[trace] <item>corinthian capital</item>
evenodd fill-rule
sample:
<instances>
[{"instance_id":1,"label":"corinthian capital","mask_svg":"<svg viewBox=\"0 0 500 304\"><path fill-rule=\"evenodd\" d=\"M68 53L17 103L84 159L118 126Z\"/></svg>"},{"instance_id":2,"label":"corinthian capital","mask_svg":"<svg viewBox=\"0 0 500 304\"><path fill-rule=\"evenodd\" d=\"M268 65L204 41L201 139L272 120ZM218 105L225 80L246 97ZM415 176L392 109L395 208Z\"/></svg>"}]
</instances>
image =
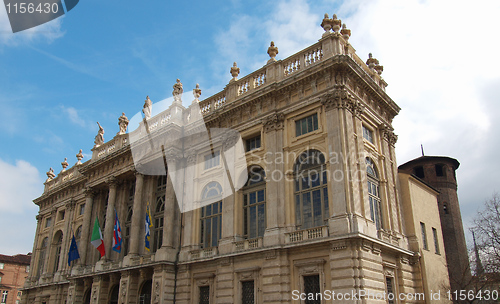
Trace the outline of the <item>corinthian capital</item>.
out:
<instances>
[{"instance_id":1,"label":"corinthian capital","mask_svg":"<svg viewBox=\"0 0 500 304\"><path fill-rule=\"evenodd\" d=\"M283 113L277 112L267 117L263 120L264 128L265 132L269 132L275 130L280 130L284 128L284 122L285 116Z\"/></svg>"},{"instance_id":2,"label":"corinthian capital","mask_svg":"<svg viewBox=\"0 0 500 304\"><path fill-rule=\"evenodd\" d=\"M349 93L344 85L338 85L338 84L334 86L334 90L326 94L321 97L321 103L326 106L326 110L337 109L342 109L349 108L349 104L354 98Z\"/></svg>"},{"instance_id":3,"label":"corinthian capital","mask_svg":"<svg viewBox=\"0 0 500 304\"><path fill-rule=\"evenodd\" d=\"M393 128L391 126L385 125L383 126L381 126L380 129L383 135L385 141L386 140L391 146L395 146L396 143L398 139L398 136L393 132Z\"/></svg>"}]
</instances>

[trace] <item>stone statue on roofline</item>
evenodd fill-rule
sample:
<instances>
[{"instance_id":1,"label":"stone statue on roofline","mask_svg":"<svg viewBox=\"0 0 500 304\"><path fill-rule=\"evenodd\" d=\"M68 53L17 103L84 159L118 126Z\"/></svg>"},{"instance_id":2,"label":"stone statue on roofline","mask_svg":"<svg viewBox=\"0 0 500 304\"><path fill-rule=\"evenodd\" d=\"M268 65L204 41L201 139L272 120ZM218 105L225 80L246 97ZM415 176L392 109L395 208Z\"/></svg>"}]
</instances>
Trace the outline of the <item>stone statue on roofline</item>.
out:
<instances>
[{"instance_id":1,"label":"stone statue on roofline","mask_svg":"<svg viewBox=\"0 0 500 304\"><path fill-rule=\"evenodd\" d=\"M181 79L176 79L176 83L173 85L173 89L174 89L172 93L175 102L177 102L182 103L181 99L183 92L183 86L180 80Z\"/></svg>"},{"instance_id":2,"label":"stone statue on roofline","mask_svg":"<svg viewBox=\"0 0 500 304\"><path fill-rule=\"evenodd\" d=\"M122 116L119 117L119 122L118 122L120 130L119 131L117 135L119 135L126 134L127 127L129 123L129 121L127 117L125 116L124 112L122 112Z\"/></svg>"},{"instance_id":3,"label":"stone statue on roofline","mask_svg":"<svg viewBox=\"0 0 500 304\"><path fill-rule=\"evenodd\" d=\"M149 97L150 96L147 96L143 107L143 112L145 117L144 118L144 119L148 120L147 119L151 118L152 106L152 102Z\"/></svg>"},{"instance_id":4,"label":"stone statue on roofline","mask_svg":"<svg viewBox=\"0 0 500 304\"><path fill-rule=\"evenodd\" d=\"M76 164L74 165L80 165L82 164L81 161L82 160L84 156L83 157L82 149L80 149L78 154L76 156L77 160L78 160Z\"/></svg>"},{"instance_id":5,"label":"stone statue on roofline","mask_svg":"<svg viewBox=\"0 0 500 304\"><path fill-rule=\"evenodd\" d=\"M61 173L66 171L66 169L69 165L68 161L67 163L67 158L65 158L63 162L61 164L63 169L62 169Z\"/></svg>"},{"instance_id":6,"label":"stone statue on roofline","mask_svg":"<svg viewBox=\"0 0 500 304\"><path fill-rule=\"evenodd\" d=\"M194 89L193 90L193 95L195 99L194 101L199 102L199 98L201 95L201 90L199 84L196 84L196 88Z\"/></svg>"},{"instance_id":7,"label":"stone statue on roofline","mask_svg":"<svg viewBox=\"0 0 500 304\"><path fill-rule=\"evenodd\" d=\"M278 53L278 48L275 46L274 41L271 41L270 46L267 52L271 58L268 62L269 63L276 61L276 59L275 58Z\"/></svg>"},{"instance_id":8,"label":"stone statue on roofline","mask_svg":"<svg viewBox=\"0 0 500 304\"><path fill-rule=\"evenodd\" d=\"M51 167L48 172L46 172L47 177L48 177L46 181L47 182L48 182L54 179L56 176L52 167Z\"/></svg>"},{"instance_id":9,"label":"stone statue on roofline","mask_svg":"<svg viewBox=\"0 0 500 304\"><path fill-rule=\"evenodd\" d=\"M99 129L98 133L95 138L95 147L98 147L104 143L104 130L102 126L97 122Z\"/></svg>"},{"instance_id":10,"label":"stone statue on roofline","mask_svg":"<svg viewBox=\"0 0 500 304\"><path fill-rule=\"evenodd\" d=\"M238 76L240 72L240 68L238 67L236 62L234 62L233 65L230 70L230 74L231 74L233 78L232 77L231 81L236 81Z\"/></svg>"},{"instance_id":11,"label":"stone statue on roofline","mask_svg":"<svg viewBox=\"0 0 500 304\"><path fill-rule=\"evenodd\" d=\"M329 34L330 34L330 30L332 29L333 24L333 20L329 18L329 16L326 12L322 21L321 26L325 31L326 32L322 35L325 36Z\"/></svg>"}]
</instances>

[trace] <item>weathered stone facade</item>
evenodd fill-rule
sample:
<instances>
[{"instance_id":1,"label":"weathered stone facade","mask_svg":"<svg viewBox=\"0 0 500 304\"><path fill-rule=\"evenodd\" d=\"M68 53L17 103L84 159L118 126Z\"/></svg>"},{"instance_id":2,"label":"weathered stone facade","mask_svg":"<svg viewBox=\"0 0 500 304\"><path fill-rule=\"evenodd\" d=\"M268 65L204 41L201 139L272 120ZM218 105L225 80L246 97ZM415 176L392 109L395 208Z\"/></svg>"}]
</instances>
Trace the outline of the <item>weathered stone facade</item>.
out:
<instances>
[{"instance_id":1,"label":"weathered stone facade","mask_svg":"<svg viewBox=\"0 0 500 304\"><path fill-rule=\"evenodd\" d=\"M40 207L30 276L26 285L26 303L226 303L299 303L295 292L373 293L429 293L423 286L427 274L422 265L439 269L445 267L443 257L427 265L420 254L420 241L411 242L408 232L417 230L403 218L403 210L413 217L411 205L420 203L400 194L394 146L397 140L391 122L400 109L385 92L386 82L381 78L382 68L371 55L366 64L358 57L349 42L350 31L344 28L340 32L339 19L323 19L325 33L317 43L283 60L276 60L277 46L270 46L271 59L264 67L240 79L235 69L231 69L232 79L223 91L199 102L200 91L195 91L195 99L188 109L180 103L182 84L178 81L174 90L174 103L166 110L142 121L137 129L125 134L121 132L107 142L96 144L91 160L74 166L47 180L44 193L34 201ZM242 189L225 196L210 205L203 205L205 191L209 192L231 180L213 180L209 172L212 166L223 166L224 161L213 162L214 148L203 146L200 130L200 129L229 128L238 132L246 149L244 167L255 168L251 173L264 171L256 184L247 183ZM90 244L91 226L97 216L102 224L106 254L102 259ZM121 224L124 243L120 253L111 250L115 209ZM153 222L150 253L144 247L146 206L149 202ZM77 235L80 258L68 267L68 254L72 231ZM143 169L133 165L138 156L146 168L176 172L177 176L145 175ZM239 140L224 133L219 137L222 154ZM183 188L182 197L204 206L185 212L177 187ZM190 136L188 141L161 141L165 133L171 138ZM141 133L149 138L135 141L135 149L131 149L131 140ZM362 303L383 303L389 300L365 298ZM178 185L178 180L190 180L189 186ZM251 204L255 195L259 197L254 210ZM426 193L435 198L436 192L416 189ZM203 125L195 123L196 117L203 117ZM430 301L421 299L404 301L408 303ZM440 280L448 285L446 273Z\"/></svg>"}]
</instances>

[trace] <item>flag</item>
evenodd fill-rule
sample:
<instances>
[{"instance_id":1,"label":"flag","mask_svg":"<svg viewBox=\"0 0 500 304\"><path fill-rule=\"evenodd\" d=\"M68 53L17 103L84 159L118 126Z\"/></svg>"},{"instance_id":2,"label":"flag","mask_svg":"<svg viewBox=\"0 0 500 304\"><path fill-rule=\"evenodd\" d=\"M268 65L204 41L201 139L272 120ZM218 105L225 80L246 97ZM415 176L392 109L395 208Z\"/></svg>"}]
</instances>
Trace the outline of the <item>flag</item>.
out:
<instances>
[{"instance_id":1,"label":"flag","mask_svg":"<svg viewBox=\"0 0 500 304\"><path fill-rule=\"evenodd\" d=\"M122 239L121 234L121 229L117 214L115 209L115 220L114 225L113 240L113 244L112 249L120 254L121 250Z\"/></svg>"},{"instance_id":2,"label":"flag","mask_svg":"<svg viewBox=\"0 0 500 304\"><path fill-rule=\"evenodd\" d=\"M71 266L71 262L80 258L77 246L76 240L74 234L73 235L70 247L68 254L68 265Z\"/></svg>"},{"instance_id":3,"label":"flag","mask_svg":"<svg viewBox=\"0 0 500 304\"><path fill-rule=\"evenodd\" d=\"M100 253L102 258L105 254L105 250L102 233L100 227L99 222L97 216L96 218L92 234L91 243Z\"/></svg>"},{"instance_id":4,"label":"flag","mask_svg":"<svg viewBox=\"0 0 500 304\"><path fill-rule=\"evenodd\" d=\"M150 210L149 203L148 201L147 206L146 212L145 227L145 248L149 253L150 249L150 230L152 226Z\"/></svg>"}]
</instances>

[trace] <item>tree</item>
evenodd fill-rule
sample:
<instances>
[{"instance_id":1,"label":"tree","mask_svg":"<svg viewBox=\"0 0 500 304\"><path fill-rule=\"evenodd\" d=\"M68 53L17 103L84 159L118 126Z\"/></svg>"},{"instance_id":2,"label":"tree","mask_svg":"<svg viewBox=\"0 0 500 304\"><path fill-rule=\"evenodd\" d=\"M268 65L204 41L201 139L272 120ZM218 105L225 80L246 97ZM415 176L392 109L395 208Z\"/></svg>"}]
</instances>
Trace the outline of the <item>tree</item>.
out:
<instances>
[{"instance_id":1,"label":"tree","mask_svg":"<svg viewBox=\"0 0 500 304\"><path fill-rule=\"evenodd\" d=\"M495 274L500 274L500 196L498 193L494 193L491 199L487 200L481 209L477 213L473 221L475 226L473 229L478 251L484 273ZM476 273L476 275L481 275L481 273ZM477 260L475 265L478 265Z\"/></svg>"}]
</instances>

